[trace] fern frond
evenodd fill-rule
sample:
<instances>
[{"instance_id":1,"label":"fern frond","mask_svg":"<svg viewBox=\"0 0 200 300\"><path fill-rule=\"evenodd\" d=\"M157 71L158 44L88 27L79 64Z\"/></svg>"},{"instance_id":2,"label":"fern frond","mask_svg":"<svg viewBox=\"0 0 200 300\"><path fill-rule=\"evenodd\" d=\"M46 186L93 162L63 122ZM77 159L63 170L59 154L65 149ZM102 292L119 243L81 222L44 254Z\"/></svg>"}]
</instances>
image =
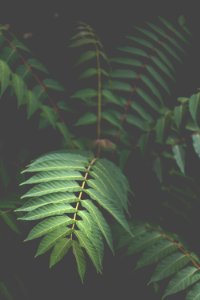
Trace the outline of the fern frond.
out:
<instances>
[{"instance_id":1,"label":"fern frond","mask_svg":"<svg viewBox=\"0 0 200 300\"><path fill-rule=\"evenodd\" d=\"M56 80L49 78L49 73L45 66L39 61L33 57L31 52L22 42L18 40L9 28L0 30L1 38L0 65L0 96L2 97L7 90L16 97L17 101L18 107L25 105L27 108L27 119L31 118L37 111L40 115L41 119L40 126L46 127L50 124L59 131L64 137L70 140L71 136L67 125L63 117L64 112L62 110L60 103L66 106L66 102L61 100L64 96L64 87Z\"/></svg>"},{"instance_id":2,"label":"fern frond","mask_svg":"<svg viewBox=\"0 0 200 300\"><path fill-rule=\"evenodd\" d=\"M71 40L70 47L80 50L82 50L81 55L78 60L76 65L81 69L81 73L80 78L82 81L84 86L77 90L71 97L74 101L79 101L79 106L81 107L82 115L78 117L78 120L76 119L75 125L80 127L81 126L92 126L90 130L92 134L92 138L94 141L94 146L97 146L97 152L99 152L101 147L103 149L102 143L104 139L103 135L102 122L106 117L102 110L106 103L104 97L107 90L104 86L104 83L109 80L110 67L108 58L104 50L102 43L93 28L89 25L85 23L80 23L77 29L77 33L73 36ZM88 114L88 110L84 110L86 105L91 108ZM97 130L93 131L93 125L96 125L96 129Z\"/></svg>"},{"instance_id":3,"label":"fern frond","mask_svg":"<svg viewBox=\"0 0 200 300\"><path fill-rule=\"evenodd\" d=\"M113 126L115 126L115 140L120 141L123 137L123 128L135 127L137 131L150 132L154 126L154 120L161 116L164 118L167 107L165 100L167 94L170 94L169 81L174 79L175 69L175 65L181 62L186 44L188 43L188 35L179 24L174 25L170 22L162 18L160 18L157 24L148 23L144 28L140 28L136 27L136 34L127 36L127 45L119 48L121 55L111 59L114 66L111 75L112 79L108 85L113 92L123 98L123 101L116 102L111 111L116 110L116 119L115 124L110 122L109 118L106 119ZM110 101L108 96L107 102ZM158 128L161 126L158 123Z\"/></svg>"},{"instance_id":4,"label":"fern frond","mask_svg":"<svg viewBox=\"0 0 200 300\"><path fill-rule=\"evenodd\" d=\"M135 269L143 268L152 264L157 265L150 279L149 284L157 283L166 278L169 282L163 293L162 299L164 299L168 296L175 294L181 291L187 290L186 296L185 300L198 298L199 294L200 270L199 258L194 254L188 251L184 245L179 241L178 237L165 232L161 228L157 228L148 224L139 224L132 223L130 226L132 234L132 237L126 233L119 235L118 247L127 248L127 254L132 255L135 253L143 254L139 258ZM117 232L121 232L123 230L118 228ZM193 286L195 282L197 285ZM190 297L194 296L194 298Z\"/></svg>"},{"instance_id":5,"label":"fern frond","mask_svg":"<svg viewBox=\"0 0 200 300\"><path fill-rule=\"evenodd\" d=\"M103 214L104 209L115 218L123 227L126 231L130 230L124 213L128 210L128 200L129 186L126 178L114 164L106 159L96 158L91 155L69 153L65 152L45 154L28 165L24 172L31 173L37 173L21 184L23 185L32 184L36 185L32 188L21 197L23 199L30 198L22 206L15 211L24 213L19 219L27 221L42 220L30 232L26 240L31 240L36 238L43 237L36 252L36 256L43 254L54 247L50 259L50 267L54 265L72 248L76 261L79 274L82 281L85 274L85 252L89 255L98 273L102 271L102 263L104 251L103 237L113 252L112 234L107 221ZM115 177L111 176L114 172Z\"/></svg>"}]
</instances>

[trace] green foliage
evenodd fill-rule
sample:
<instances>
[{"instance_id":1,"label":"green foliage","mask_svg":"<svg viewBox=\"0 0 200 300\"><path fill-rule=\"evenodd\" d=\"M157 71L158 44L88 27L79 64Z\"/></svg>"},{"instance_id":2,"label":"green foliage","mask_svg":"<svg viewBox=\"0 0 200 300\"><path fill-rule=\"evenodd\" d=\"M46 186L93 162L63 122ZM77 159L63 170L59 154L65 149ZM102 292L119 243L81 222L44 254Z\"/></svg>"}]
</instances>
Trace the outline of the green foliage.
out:
<instances>
[{"instance_id":1,"label":"green foliage","mask_svg":"<svg viewBox=\"0 0 200 300\"><path fill-rule=\"evenodd\" d=\"M50 258L50 268L57 263L65 256L71 247L77 263L78 271L82 281L84 277L86 268L85 251L92 261L97 271L102 273L102 263L104 248L103 237L113 252L112 237L110 227L107 222L100 209L102 208L114 217L123 227L127 231L129 231L129 227L125 217L125 213L128 209L128 198L129 186L125 176L121 173L120 169L106 159L94 157L92 154L80 154L64 152L57 152L44 155L37 159L27 166L23 173L37 173L21 184L23 185L34 184L34 186L20 198L28 198L31 200L25 200L24 205L15 211L24 213L18 220L33 221L42 219L30 232L26 240L31 240L36 238L43 237L36 252L36 257L53 248ZM115 173L115 179L111 174Z\"/></svg>"},{"instance_id":2,"label":"green foliage","mask_svg":"<svg viewBox=\"0 0 200 300\"><path fill-rule=\"evenodd\" d=\"M140 254L136 267L138 269L154 264L156 267L148 284L156 284L163 280L169 281L166 288L162 292L162 299L187 289L186 300L200 299L200 260L184 246L174 234L168 234L161 229L147 224L137 225L133 223L129 226L126 216L131 214L127 195L133 196L127 179L120 169L126 169L128 159L136 156L138 148L158 179L159 191L172 202L178 199L183 207L187 209L186 219L194 202L198 208L199 190L199 181L194 175L188 175L188 154L195 154L198 160L200 153L200 131L199 124L200 92L198 91L190 97L180 97L176 103L168 103L171 92L170 86L175 80L176 67L183 61L190 34L182 17L174 24L160 17L154 22L148 22L142 27L136 27L126 38L126 44L122 47L118 47L118 55L109 57L105 52L103 44L94 29L88 24L80 22L75 33L70 41L70 47L77 58L75 64L79 79L76 89L68 101L65 89L60 82L52 79L46 67L32 55L31 51L13 35L7 26L0 26L0 93L1 101L7 100L7 96L16 98L18 109L25 105L27 112L27 120L37 115L40 129L50 126L62 134L62 145L66 146L64 151L46 154L31 162L21 174L20 185L25 191L20 202L7 191L11 181L8 169L3 159L0 160L0 177L3 188L3 196L0 200L0 216L12 230L19 233L19 229L12 215L14 209L20 221L38 221L27 235L26 242L41 237L35 256L39 256L51 250L49 268L56 266L71 250L77 266L78 273L83 283L86 271L87 255L98 273L102 273L105 241L110 250L114 252L112 232L110 226L110 217L121 226L117 232L119 248L125 247L128 255ZM161 205L183 215L182 210L170 205L170 201L163 200ZM0 290L8 299L12 299L4 283L0 281ZM26 185L34 185L27 192ZM135 176L135 168L129 179ZM114 160L120 167L116 166Z\"/></svg>"},{"instance_id":3,"label":"green foliage","mask_svg":"<svg viewBox=\"0 0 200 300\"><path fill-rule=\"evenodd\" d=\"M114 65L111 75L111 79L110 89L120 94L123 100L115 103L120 110L121 122L121 126L127 128L127 123L143 131L150 132L155 125L158 130L165 129L166 115L162 112L166 111L166 97L170 94L169 81L174 79L175 65L181 62L184 52L184 44L188 42L187 34L181 26L173 27L175 26L161 17L157 23L148 23L144 28L136 27L132 35L127 36L127 45L119 48L120 52L118 57L110 59ZM161 132L157 134L157 141L161 142L163 138ZM123 141L123 132L120 128L118 138Z\"/></svg>"},{"instance_id":4,"label":"green foliage","mask_svg":"<svg viewBox=\"0 0 200 300\"><path fill-rule=\"evenodd\" d=\"M0 31L1 37L0 66L0 94L1 98L8 90L9 94L16 96L18 107L25 105L27 108L27 119L31 118L37 111L40 115L40 127L46 127L51 125L59 131L63 135L63 130L60 129L60 121L66 128L65 132L68 132L68 126L63 120L62 113L58 103L58 101L64 97L64 87L56 80L49 78L49 73L45 66L42 63L32 56L31 51L20 41L13 34L7 27L1 27ZM72 136L68 133L68 140ZM55 102L55 94L57 99Z\"/></svg>"},{"instance_id":5,"label":"green foliage","mask_svg":"<svg viewBox=\"0 0 200 300\"><path fill-rule=\"evenodd\" d=\"M147 224L139 224L133 223L129 226L131 227L132 237L125 232L122 235L122 229L118 227L117 233L120 237L118 244L118 248L127 248L127 254L132 255L136 253L140 253L140 256L137 262L136 269L143 268L156 263L156 267L150 279L149 284L160 283L162 280L167 278L167 287L162 292L162 299L165 299L166 297L177 293L186 290L186 300L191 299L198 299L199 293L200 271L200 267L199 258L195 255L187 250L183 244L180 241L177 236L165 232L160 228Z\"/></svg>"}]
</instances>

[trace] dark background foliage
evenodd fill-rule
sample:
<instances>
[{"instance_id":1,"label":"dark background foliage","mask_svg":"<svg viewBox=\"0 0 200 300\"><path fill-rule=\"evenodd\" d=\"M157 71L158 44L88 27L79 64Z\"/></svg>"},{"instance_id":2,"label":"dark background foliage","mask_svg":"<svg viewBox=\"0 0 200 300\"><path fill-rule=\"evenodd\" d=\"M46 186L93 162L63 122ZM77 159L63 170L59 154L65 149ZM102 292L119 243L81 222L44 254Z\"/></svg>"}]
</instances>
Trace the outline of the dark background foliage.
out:
<instances>
[{"instance_id":1,"label":"dark background foliage","mask_svg":"<svg viewBox=\"0 0 200 300\"><path fill-rule=\"evenodd\" d=\"M180 1L161 1L157 2L151 1L93 1L89 3L85 1L66 1L62 4L58 1L45 2L41 1L27 1L23 3L15 1L2 3L0 11L0 24L10 24L12 30L17 36L25 41L36 57L42 61L48 68L52 76L66 86L68 96L76 87L76 75L72 67L74 59L73 52L66 47L76 24L80 20L88 22L96 30L103 42L107 53L112 55L119 44L123 44L126 33L130 32L133 25L139 25L148 20L153 20L156 16L161 15L173 20L181 14L185 15L189 27L193 35L192 44L185 59L184 64L178 69L177 82L173 88L173 92L169 102L174 102L177 96L189 96L199 87L200 51L200 25L199 10L190 0L184 4ZM92 266L88 269L85 284L81 284L75 269L73 259L70 255L52 270L48 270L48 255L35 259L33 258L36 248L36 243L32 242L27 244L22 242L28 230L28 226L22 229L22 234L18 237L3 224L0 224L1 232L1 272L12 287L17 299L56 299L60 300L70 298L76 299L80 296L86 299L103 298L107 299L109 294L111 298L120 297L131 297L135 299L156 299L152 288L146 286L148 274L143 271L134 273L134 261L129 258L113 256L108 252L105 256L103 277L96 274ZM7 99L1 104L0 113L0 154L10 160L10 168L19 163L17 154L24 149L23 155L29 160L46 151L60 148L60 138L51 129L42 131L37 130L37 120L33 119L27 123L24 109L16 110L16 103ZM149 182L144 174L147 168L145 164L135 158L129 171L129 176L137 187L138 194L143 191L140 202L136 201L135 205L141 216L154 220L158 212L154 210L155 203L159 199L153 199L157 192L152 186L156 186L153 180ZM184 227L184 221L179 226L172 221L171 226L172 231L178 231L189 238L191 234L190 230ZM21 289L25 291L24 297L19 290L15 278L20 281ZM15 189L15 183L13 183L12 189Z\"/></svg>"}]
</instances>

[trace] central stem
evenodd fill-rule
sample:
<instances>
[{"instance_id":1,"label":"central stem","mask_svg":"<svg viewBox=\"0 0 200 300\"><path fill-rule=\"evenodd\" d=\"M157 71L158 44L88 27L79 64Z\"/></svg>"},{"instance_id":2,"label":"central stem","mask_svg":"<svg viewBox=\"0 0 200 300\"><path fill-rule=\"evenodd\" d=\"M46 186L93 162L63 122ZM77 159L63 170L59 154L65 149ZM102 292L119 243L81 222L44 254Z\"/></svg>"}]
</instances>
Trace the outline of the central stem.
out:
<instances>
[{"instance_id":1,"label":"central stem","mask_svg":"<svg viewBox=\"0 0 200 300\"><path fill-rule=\"evenodd\" d=\"M97 159L96 157L94 158L93 158L89 164L88 169L87 167L86 172L81 186L81 190L78 196L78 200L75 208L76 212L74 213L73 220L74 221L71 228L72 232L70 238L72 241L73 232L75 227L78 211L80 204L80 203L82 199L83 191L85 187L89 173L90 170L93 165Z\"/></svg>"},{"instance_id":2,"label":"central stem","mask_svg":"<svg viewBox=\"0 0 200 300\"><path fill-rule=\"evenodd\" d=\"M101 74L100 56L100 55L97 43L96 41L96 51L97 69L97 99L98 103L97 108L97 140L99 140L101 136L101 118L102 100L102 91ZM100 143L98 143L97 154L98 157L100 150Z\"/></svg>"},{"instance_id":3,"label":"central stem","mask_svg":"<svg viewBox=\"0 0 200 300\"><path fill-rule=\"evenodd\" d=\"M97 65L97 94L98 100L97 98L98 103L97 116L97 139L99 139L101 135L101 103L102 105L101 96L101 68L100 63L99 50L96 44L96 49Z\"/></svg>"}]
</instances>

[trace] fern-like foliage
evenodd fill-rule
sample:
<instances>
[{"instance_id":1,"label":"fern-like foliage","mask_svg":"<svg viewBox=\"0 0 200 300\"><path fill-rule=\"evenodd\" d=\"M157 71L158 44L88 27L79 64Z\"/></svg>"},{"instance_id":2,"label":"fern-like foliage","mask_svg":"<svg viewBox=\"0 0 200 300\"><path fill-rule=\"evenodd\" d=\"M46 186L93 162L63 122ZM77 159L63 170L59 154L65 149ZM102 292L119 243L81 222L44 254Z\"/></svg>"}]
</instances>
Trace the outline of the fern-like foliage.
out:
<instances>
[{"instance_id":1,"label":"fern-like foliage","mask_svg":"<svg viewBox=\"0 0 200 300\"><path fill-rule=\"evenodd\" d=\"M120 52L119 56L112 58L113 70L111 73L111 79L110 88L118 97L111 113L115 115L115 124L114 139L119 142L120 140L126 145L130 145L137 138L131 134L131 138L126 132L133 131L133 126L136 130L137 137L137 130L144 132L141 143L148 137L154 127L154 123L156 118L164 119L168 108L167 99L170 93L169 82L175 80L175 68L176 64L181 62L185 51L184 49L188 42L189 33L185 25L174 24L160 17L157 23L148 22L145 27L136 27L134 34L127 36L127 45L119 48Z\"/></svg>"},{"instance_id":2,"label":"fern-like foliage","mask_svg":"<svg viewBox=\"0 0 200 300\"><path fill-rule=\"evenodd\" d=\"M82 112L81 116L79 116L77 121L77 111L76 114L76 118L75 125L79 127L89 128L90 132L90 136L88 136L92 142L92 148L97 148L97 152L104 150L113 150L115 147L114 143L108 139L107 130L104 123L108 121L109 115L107 109L109 109L107 97L111 96L115 99L111 92L105 87L105 83L109 81L110 67L109 59L105 52L103 45L93 28L89 25L84 23L80 23L77 29L77 33L72 37L70 46L73 50L76 49L78 53L82 52L75 65L79 68L81 83L81 87L71 96L72 101L77 105L77 100Z\"/></svg>"},{"instance_id":3,"label":"fern-like foliage","mask_svg":"<svg viewBox=\"0 0 200 300\"><path fill-rule=\"evenodd\" d=\"M162 293L163 294L162 299L182 291L186 290L186 300L190 300L199 299L200 293L200 260L195 254L188 251L186 247L175 234L171 234L167 233L160 228L147 224L131 224L130 226L132 234L132 237L124 232L120 228L120 237L118 245L119 248L127 248L127 255L141 254L137 262L136 269L142 268L154 264L156 267L150 279L149 284L153 284L158 283L162 280L167 279L168 281L167 286Z\"/></svg>"},{"instance_id":4,"label":"fern-like foliage","mask_svg":"<svg viewBox=\"0 0 200 300\"><path fill-rule=\"evenodd\" d=\"M125 176L121 173L120 169L108 160L101 158L96 158L92 155L59 152L44 155L31 163L23 172L36 173L21 185L34 184L35 186L22 196L22 199L30 198L22 207L16 210L25 214L18 219L26 221L42 220L30 232L26 240L31 240L36 238L43 237L36 252L36 256L41 255L53 247L50 259L50 267L54 266L68 251L71 248L75 257L79 274L82 281L84 277L86 268L85 252L89 255L98 273L102 271L102 262L104 250L103 237L113 252L112 237L110 227L107 222L101 211L102 208L114 217L116 221L120 223L126 231L130 231L125 215L128 209L128 197L129 187Z\"/></svg>"},{"instance_id":5,"label":"fern-like foliage","mask_svg":"<svg viewBox=\"0 0 200 300\"><path fill-rule=\"evenodd\" d=\"M169 85L169 81L175 79L175 65L181 62L185 52L184 48L188 45L189 33L184 22L180 23L174 24L160 17L158 23L149 23L143 28L136 28L136 32L132 35L127 37L127 46L118 48L121 52L120 56L109 59L105 53L103 46L99 38L93 29L88 24L80 23L77 32L73 37L70 45L73 49L77 49L82 51L77 63L80 68L80 78L84 79L80 88L71 97L75 105L79 100L79 106L85 112L80 116L76 122L76 126L89 126L90 132L93 132L91 137L99 147L113 150L120 141L129 149L132 142L136 143L137 139L141 137L140 144L145 143L155 125L155 120L164 118L169 106L165 104L166 99L170 92ZM119 156L124 155L124 151L119 151ZM94 125L95 125L97 133L95 138ZM132 125L136 130L134 136ZM110 63L113 65L111 70Z\"/></svg>"},{"instance_id":6,"label":"fern-like foliage","mask_svg":"<svg viewBox=\"0 0 200 300\"><path fill-rule=\"evenodd\" d=\"M1 197L0 202L0 217L9 228L16 233L19 234L20 230L16 221L16 217L13 212L19 204L19 195L13 194L8 195L10 196L5 196L5 200L4 197Z\"/></svg>"},{"instance_id":7,"label":"fern-like foliage","mask_svg":"<svg viewBox=\"0 0 200 300\"><path fill-rule=\"evenodd\" d=\"M0 26L0 98L8 91L17 99L18 108L24 104L27 108L27 119L31 118L34 113L39 112L40 116L40 122L39 127L44 128L50 125L59 131L66 140L71 138L68 127L64 121L63 114L68 108L65 100L64 99L65 95L64 94L65 89L59 82L51 78L47 69L40 61L33 57L31 51L20 41L16 37L10 30L8 26Z\"/></svg>"}]
</instances>

